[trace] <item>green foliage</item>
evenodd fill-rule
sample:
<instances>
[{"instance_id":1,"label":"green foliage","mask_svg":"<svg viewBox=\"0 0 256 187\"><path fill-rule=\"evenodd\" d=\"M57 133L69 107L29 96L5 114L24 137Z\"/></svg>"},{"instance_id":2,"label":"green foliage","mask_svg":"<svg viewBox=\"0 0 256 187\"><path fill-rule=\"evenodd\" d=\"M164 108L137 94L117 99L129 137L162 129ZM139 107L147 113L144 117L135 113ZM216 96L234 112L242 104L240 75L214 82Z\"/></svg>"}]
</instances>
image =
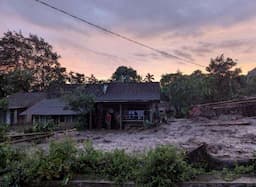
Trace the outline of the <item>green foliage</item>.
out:
<instances>
[{"instance_id":1,"label":"green foliage","mask_svg":"<svg viewBox=\"0 0 256 187\"><path fill-rule=\"evenodd\" d=\"M116 150L113 152L105 153L103 163L100 167L102 170L104 178L105 177L111 180L115 181L119 183L127 181L132 181L136 180L136 174L138 173L139 167L139 162L137 158L133 156L129 155L124 152L124 150Z\"/></svg>"},{"instance_id":2,"label":"green foliage","mask_svg":"<svg viewBox=\"0 0 256 187\"><path fill-rule=\"evenodd\" d=\"M70 109L79 113L80 115L79 123L77 127L80 129L88 128L88 115L94 108L95 101L95 97L93 95L87 94L86 87L87 86L82 86L80 87L79 87L73 92L72 93L65 96L64 97L64 101L65 99L68 104Z\"/></svg>"},{"instance_id":3,"label":"green foliage","mask_svg":"<svg viewBox=\"0 0 256 187\"><path fill-rule=\"evenodd\" d=\"M210 102L232 99L238 97L242 95L249 95L246 93L253 92L253 85L247 92L246 87L250 85L246 83L244 76L240 75L241 71L239 68L234 67L238 64L230 58L224 58L224 54L220 56L212 59L209 65L206 69L208 72L208 74L204 74L199 70L194 71L191 75L183 75L179 72L172 74L167 74L163 75L160 81L162 89L163 98L171 103L169 104L174 107L176 112L176 117L185 117L189 109L192 105Z\"/></svg>"},{"instance_id":4,"label":"green foliage","mask_svg":"<svg viewBox=\"0 0 256 187\"><path fill-rule=\"evenodd\" d=\"M184 162L184 155L176 150L175 148L168 146L161 146L151 151L146 155L145 159L145 163L142 169L142 175L141 179L143 184L147 183L148 184L152 186L170 186L178 182L180 182L188 180L195 176L196 172L185 160Z\"/></svg>"},{"instance_id":5,"label":"green foliage","mask_svg":"<svg viewBox=\"0 0 256 187\"><path fill-rule=\"evenodd\" d=\"M122 82L141 82L141 76L137 74L137 71L130 67L123 66L119 66L114 73L113 72L112 79L113 81Z\"/></svg>"},{"instance_id":6,"label":"green foliage","mask_svg":"<svg viewBox=\"0 0 256 187\"><path fill-rule=\"evenodd\" d=\"M214 79L212 82L212 86L214 87L216 91L214 95L214 100L224 100L233 98L237 93L240 87L237 83L241 70L240 68L233 68L238 64L231 58L226 58L226 60L223 54L213 59L212 58L209 65L206 69ZM234 87L235 85L239 87Z\"/></svg>"},{"instance_id":7,"label":"green foliage","mask_svg":"<svg viewBox=\"0 0 256 187\"><path fill-rule=\"evenodd\" d=\"M45 132L52 131L57 129L57 125L53 123L55 122L51 121L46 123L41 124L43 123L38 123L33 126L33 132Z\"/></svg>"},{"instance_id":8,"label":"green foliage","mask_svg":"<svg viewBox=\"0 0 256 187\"><path fill-rule=\"evenodd\" d=\"M83 149L76 148L73 142L69 140L61 142L52 142L49 147L49 151L37 150L26 153L6 145L0 145L0 170L8 172L4 176L4 180L8 186L21 185L25 186L29 184L38 183L48 180L63 180L65 184L75 175L81 175L91 179L105 179L114 181L117 183L123 183L129 181L133 181L139 184L143 184L149 186L173 186L177 183L190 180L200 174L204 173L202 169L194 167L186 162L183 153L171 146L161 146L144 154L138 155L125 153L124 150L116 150L112 152L104 152L94 149L90 142L86 142ZM226 180L232 180L242 175L255 173L255 163L251 165L245 166L237 166L233 169L224 169L220 171L215 171L217 173ZM209 173L214 174L213 170Z\"/></svg>"},{"instance_id":9,"label":"green foliage","mask_svg":"<svg viewBox=\"0 0 256 187\"><path fill-rule=\"evenodd\" d=\"M101 172L100 168L99 168L102 163L104 156L103 152L95 150L93 147L91 142L87 141L84 146L83 149L78 152L78 160L74 168L75 171L83 174L90 175L99 176Z\"/></svg>"},{"instance_id":10,"label":"green foliage","mask_svg":"<svg viewBox=\"0 0 256 187\"><path fill-rule=\"evenodd\" d=\"M76 171L89 176L96 176L100 178L103 178L115 181L115 182L120 183L127 181L136 181L136 174L138 171L139 165L138 158L134 156L126 154L123 150L115 150L114 152L110 152L104 153L93 148L91 142L86 142L83 150L79 152L78 160L76 168Z\"/></svg>"},{"instance_id":11,"label":"green foliage","mask_svg":"<svg viewBox=\"0 0 256 187\"><path fill-rule=\"evenodd\" d=\"M56 130L60 129L59 128L59 126L52 121L50 121L46 123L37 123L33 125L33 126L26 129L24 129L24 133L42 132L48 132Z\"/></svg>"},{"instance_id":12,"label":"green foliage","mask_svg":"<svg viewBox=\"0 0 256 187\"><path fill-rule=\"evenodd\" d=\"M20 151L16 149L10 147L10 145L6 144L1 144L0 147L0 171L6 169L8 170L9 169L9 165L15 161L22 159L24 155L25 154Z\"/></svg>"},{"instance_id":13,"label":"green foliage","mask_svg":"<svg viewBox=\"0 0 256 187\"><path fill-rule=\"evenodd\" d=\"M50 180L51 179L62 179L66 176L71 174L71 168L75 161L77 151L73 143L73 142L66 140L66 141L58 143L52 142L50 145L49 154L45 156L45 158L40 160L43 160L43 162L38 169L38 173L39 173L41 178L44 179Z\"/></svg>"},{"instance_id":14,"label":"green foliage","mask_svg":"<svg viewBox=\"0 0 256 187\"><path fill-rule=\"evenodd\" d=\"M223 178L226 181L232 181L244 175L253 175L255 174L254 169L254 164L250 164L252 165L236 165L235 168L230 169L226 168L225 168L220 171L212 171L213 174L214 172L220 174L222 179Z\"/></svg>"},{"instance_id":15,"label":"green foliage","mask_svg":"<svg viewBox=\"0 0 256 187\"><path fill-rule=\"evenodd\" d=\"M50 144L49 152L45 152L41 150L34 151L22 156L9 147L1 147L0 157L1 161L1 168L5 169L8 168L9 172L4 177L5 181L7 185L25 185L33 183L39 183L46 180L52 180L61 179L66 182L76 174L81 174L90 178L96 178L112 180L118 183L122 183L128 181L132 181L153 186L165 185L187 180L195 175L194 169L185 162L182 155L173 148L168 146L159 147L145 155L139 155L127 154L122 150L116 150L112 152L104 152L95 150L90 142L86 142L84 148L78 150L71 141L67 140L59 143L54 142Z\"/></svg>"},{"instance_id":16,"label":"green foliage","mask_svg":"<svg viewBox=\"0 0 256 187\"><path fill-rule=\"evenodd\" d=\"M53 47L43 39L31 34L27 37L23 36L21 32L13 32L9 31L3 34L5 35L0 40L0 65L2 70L1 75L2 74L6 84L3 90L9 94L19 91L42 90L46 89L52 84L64 84L66 77L66 69L62 67L58 61L60 56L55 52L53 52Z\"/></svg>"},{"instance_id":17,"label":"green foliage","mask_svg":"<svg viewBox=\"0 0 256 187\"><path fill-rule=\"evenodd\" d=\"M33 81L33 78L32 71L28 70L24 70L19 68L15 69L15 70L5 73L4 78L6 83L3 86L3 87L8 95L9 94L15 93L20 91L27 92L31 90L31 85Z\"/></svg>"},{"instance_id":18,"label":"green foliage","mask_svg":"<svg viewBox=\"0 0 256 187\"><path fill-rule=\"evenodd\" d=\"M28 154L18 160L13 161L10 165L10 172L5 176L5 180L8 185L22 185L34 183L38 183L44 180L65 179L70 178L72 174L71 168L76 160L76 155L77 151L72 141L67 140L59 143L53 142L51 143L49 149L49 153L46 153L41 150L39 150L31 154Z\"/></svg>"},{"instance_id":19,"label":"green foliage","mask_svg":"<svg viewBox=\"0 0 256 187\"><path fill-rule=\"evenodd\" d=\"M82 115L86 115L87 114L91 111L93 110L94 105L95 101L94 96L87 94L86 90L86 86L82 86L80 87L79 87L73 92L65 97L65 98L69 105L71 109L78 112Z\"/></svg>"},{"instance_id":20,"label":"green foliage","mask_svg":"<svg viewBox=\"0 0 256 187\"><path fill-rule=\"evenodd\" d=\"M164 79L170 78L166 81L168 82L163 82L165 80L161 80L163 85L167 85L162 89L164 94L168 99L170 103L170 105L174 107L176 112L176 117L184 117L188 111L191 105L201 103L207 100L208 100L209 94L211 94L211 91L207 84L208 80L206 76L198 73L194 73L189 76L187 75L182 75L181 73L177 73L177 74L168 75L164 75Z\"/></svg>"},{"instance_id":21,"label":"green foliage","mask_svg":"<svg viewBox=\"0 0 256 187\"><path fill-rule=\"evenodd\" d=\"M8 99L7 98L4 98L0 99L0 111L2 109L4 111L8 109Z\"/></svg>"},{"instance_id":22,"label":"green foliage","mask_svg":"<svg viewBox=\"0 0 256 187\"><path fill-rule=\"evenodd\" d=\"M4 124L0 124L0 142L2 142L6 140L7 140L7 133L8 125Z\"/></svg>"}]
</instances>

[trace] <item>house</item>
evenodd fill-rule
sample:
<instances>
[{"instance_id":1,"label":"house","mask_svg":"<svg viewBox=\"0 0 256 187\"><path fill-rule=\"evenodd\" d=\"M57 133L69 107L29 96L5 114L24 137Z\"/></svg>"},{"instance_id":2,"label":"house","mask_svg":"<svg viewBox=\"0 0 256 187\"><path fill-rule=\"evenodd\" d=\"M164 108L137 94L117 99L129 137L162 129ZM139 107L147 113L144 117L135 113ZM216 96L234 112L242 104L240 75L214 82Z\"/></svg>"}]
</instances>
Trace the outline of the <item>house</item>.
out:
<instances>
[{"instance_id":1,"label":"house","mask_svg":"<svg viewBox=\"0 0 256 187\"><path fill-rule=\"evenodd\" d=\"M71 110L68 108L68 104L61 98L45 98L21 113L20 115L23 116L32 116L31 120L33 124L34 123L46 123L50 121L50 120L53 122L57 124L66 123L72 123L76 122L77 117L79 114L78 112Z\"/></svg>"},{"instance_id":2,"label":"house","mask_svg":"<svg viewBox=\"0 0 256 187\"><path fill-rule=\"evenodd\" d=\"M90 113L88 117L88 123L90 128L104 128L121 129L128 125L140 125L144 123L153 123L159 120L158 113L158 106L160 102L160 85L158 82L142 83L113 83L97 84L93 84L85 85L85 92L95 96L95 106L93 112ZM32 122L41 122L45 123L51 121L58 123L74 123L78 118L78 113L69 109L68 104L60 97L64 93L73 93L71 92L80 85L65 85L60 91L56 90L52 91L49 95L60 96L56 98L46 98L37 103L21 113L19 114L22 116L32 116Z\"/></svg>"},{"instance_id":3,"label":"house","mask_svg":"<svg viewBox=\"0 0 256 187\"><path fill-rule=\"evenodd\" d=\"M27 116L20 115L21 113L33 105L43 99L46 98L46 93L42 92L40 92L24 93L20 92L20 93L13 94L6 98L8 104L7 109L1 109L0 107L0 122L3 123L11 125L14 125L28 123L31 121L31 115L27 115Z\"/></svg>"}]
</instances>

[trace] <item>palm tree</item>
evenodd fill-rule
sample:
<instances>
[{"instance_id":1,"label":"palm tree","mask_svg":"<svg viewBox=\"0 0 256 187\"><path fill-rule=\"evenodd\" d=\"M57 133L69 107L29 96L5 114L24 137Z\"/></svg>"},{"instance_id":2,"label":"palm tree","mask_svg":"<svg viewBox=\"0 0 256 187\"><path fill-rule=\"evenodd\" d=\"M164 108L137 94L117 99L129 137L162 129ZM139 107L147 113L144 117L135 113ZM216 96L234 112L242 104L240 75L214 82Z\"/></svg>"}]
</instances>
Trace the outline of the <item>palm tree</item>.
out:
<instances>
[{"instance_id":1,"label":"palm tree","mask_svg":"<svg viewBox=\"0 0 256 187\"><path fill-rule=\"evenodd\" d=\"M153 74L147 73L144 79L145 82L153 82L154 80L155 79Z\"/></svg>"}]
</instances>

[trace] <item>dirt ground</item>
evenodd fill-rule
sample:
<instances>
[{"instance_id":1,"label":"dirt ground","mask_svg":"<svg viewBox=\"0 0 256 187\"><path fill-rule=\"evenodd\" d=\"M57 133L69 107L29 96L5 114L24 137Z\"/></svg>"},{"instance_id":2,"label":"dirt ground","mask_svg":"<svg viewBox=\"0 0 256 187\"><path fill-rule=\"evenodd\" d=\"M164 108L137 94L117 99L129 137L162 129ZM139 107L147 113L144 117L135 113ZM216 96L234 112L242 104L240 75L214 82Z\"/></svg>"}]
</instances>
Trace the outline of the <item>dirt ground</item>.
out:
<instances>
[{"instance_id":1,"label":"dirt ground","mask_svg":"<svg viewBox=\"0 0 256 187\"><path fill-rule=\"evenodd\" d=\"M206 142L208 146L208 151L211 155L221 159L234 160L240 160L252 158L256 149L256 119L252 118L244 118L242 119L234 120L230 121L230 119L209 120L203 119L197 120L181 119L177 119L170 121L166 124L161 124L160 126L149 129L142 129L114 130L95 130L79 132L75 131L67 132L66 134L60 133L51 137L49 141L54 140L60 140L69 137L77 142L78 147L82 147L85 140L90 140L95 148L106 151L110 151L116 149L123 149L127 152L141 152L146 151L160 145L169 144L185 150L191 150ZM231 125L228 123L239 123L241 122L251 123L248 125ZM45 143L38 145L45 148L48 144Z\"/></svg>"}]
</instances>

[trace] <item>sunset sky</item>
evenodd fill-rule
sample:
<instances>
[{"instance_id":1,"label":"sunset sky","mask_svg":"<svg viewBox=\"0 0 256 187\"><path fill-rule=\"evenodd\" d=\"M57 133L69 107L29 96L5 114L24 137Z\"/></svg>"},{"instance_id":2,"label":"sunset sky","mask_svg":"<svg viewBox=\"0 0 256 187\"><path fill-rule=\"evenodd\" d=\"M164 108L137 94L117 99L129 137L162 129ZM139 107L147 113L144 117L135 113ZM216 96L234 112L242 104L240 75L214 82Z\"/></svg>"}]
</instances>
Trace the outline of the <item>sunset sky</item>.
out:
<instances>
[{"instance_id":1,"label":"sunset sky","mask_svg":"<svg viewBox=\"0 0 256 187\"><path fill-rule=\"evenodd\" d=\"M71 0L44 0L49 3L68 12L126 36L189 61L207 66L211 58L223 53L227 56L238 60L238 67L242 68L243 74L256 67L256 0L250 0ZM184 73L190 73L197 69L203 70L205 68L183 62L173 58L167 57L129 42L105 33L65 15L43 6L33 0L0 0L0 37L8 30L21 31L26 36L30 33L38 35L50 43L61 56L60 63L70 70L90 75L92 72L97 78L104 79L109 78L116 68L121 65L131 66L144 76L148 72L154 74L157 81L163 73L175 72L179 70Z\"/></svg>"}]
</instances>

